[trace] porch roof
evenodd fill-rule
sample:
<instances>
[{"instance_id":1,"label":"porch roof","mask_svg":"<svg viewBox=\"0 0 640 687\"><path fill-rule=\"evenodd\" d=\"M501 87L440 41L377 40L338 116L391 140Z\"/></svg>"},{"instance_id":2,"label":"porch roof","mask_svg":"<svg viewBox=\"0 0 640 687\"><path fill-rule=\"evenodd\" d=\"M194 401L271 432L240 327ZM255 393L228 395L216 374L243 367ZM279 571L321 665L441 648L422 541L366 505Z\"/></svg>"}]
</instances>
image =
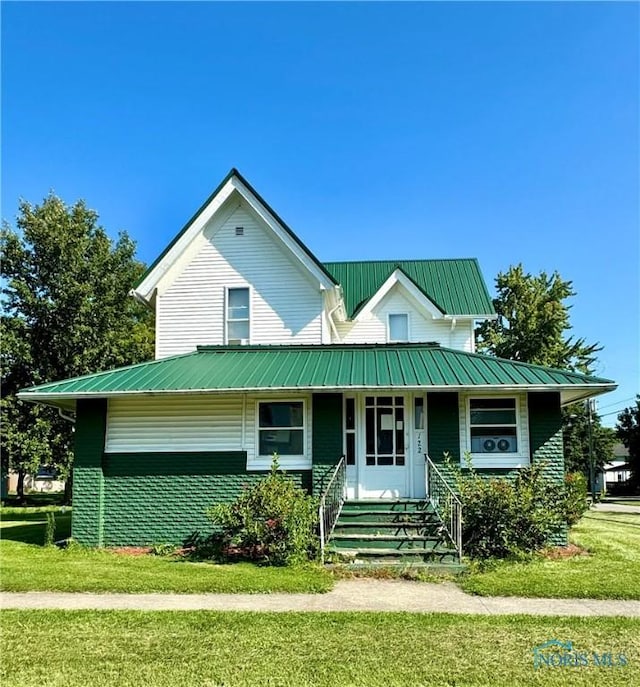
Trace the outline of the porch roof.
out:
<instances>
[{"instance_id":1,"label":"porch roof","mask_svg":"<svg viewBox=\"0 0 640 687\"><path fill-rule=\"evenodd\" d=\"M616 389L615 382L597 377L444 348L436 344L344 345L302 346L204 346L191 353L23 389L18 395L22 400L43 402L64 407L73 407L73 400L80 398L122 396L137 394L218 393L257 391L295 391L380 390L393 389L442 391L468 389L479 391L556 390L561 392L564 404Z\"/></svg>"}]
</instances>

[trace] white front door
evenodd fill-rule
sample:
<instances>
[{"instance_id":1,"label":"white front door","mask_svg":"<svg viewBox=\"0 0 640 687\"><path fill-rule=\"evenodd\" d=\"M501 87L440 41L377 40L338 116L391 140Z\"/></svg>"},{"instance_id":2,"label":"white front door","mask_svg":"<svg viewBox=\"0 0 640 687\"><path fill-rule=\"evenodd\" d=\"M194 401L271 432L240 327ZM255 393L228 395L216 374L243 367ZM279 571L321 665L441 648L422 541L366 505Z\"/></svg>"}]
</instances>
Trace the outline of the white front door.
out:
<instances>
[{"instance_id":1,"label":"white front door","mask_svg":"<svg viewBox=\"0 0 640 687\"><path fill-rule=\"evenodd\" d=\"M362 499L371 498L397 498L409 496L409 472L410 454L408 449L409 439L408 412L406 395L366 395L361 398L360 416L362 420L361 425L361 446L358 452L358 497Z\"/></svg>"}]
</instances>

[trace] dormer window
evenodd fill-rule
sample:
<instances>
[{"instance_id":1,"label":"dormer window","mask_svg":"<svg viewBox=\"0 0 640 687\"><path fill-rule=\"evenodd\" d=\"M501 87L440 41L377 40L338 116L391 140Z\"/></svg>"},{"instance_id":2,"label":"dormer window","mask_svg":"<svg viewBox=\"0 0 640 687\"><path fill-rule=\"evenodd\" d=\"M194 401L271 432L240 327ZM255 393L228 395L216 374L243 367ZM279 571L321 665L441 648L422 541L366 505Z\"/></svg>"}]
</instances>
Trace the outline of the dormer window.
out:
<instances>
[{"instance_id":1,"label":"dormer window","mask_svg":"<svg viewBox=\"0 0 640 687\"><path fill-rule=\"evenodd\" d=\"M409 342L409 318L407 313L388 314L388 342Z\"/></svg>"},{"instance_id":2,"label":"dormer window","mask_svg":"<svg viewBox=\"0 0 640 687\"><path fill-rule=\"evenodd\" d=\"M250 339L250 291L248 287L240 288L227 288L226 328L226 343L230 345L248 344Z\"/></svg>"}]
</instances>

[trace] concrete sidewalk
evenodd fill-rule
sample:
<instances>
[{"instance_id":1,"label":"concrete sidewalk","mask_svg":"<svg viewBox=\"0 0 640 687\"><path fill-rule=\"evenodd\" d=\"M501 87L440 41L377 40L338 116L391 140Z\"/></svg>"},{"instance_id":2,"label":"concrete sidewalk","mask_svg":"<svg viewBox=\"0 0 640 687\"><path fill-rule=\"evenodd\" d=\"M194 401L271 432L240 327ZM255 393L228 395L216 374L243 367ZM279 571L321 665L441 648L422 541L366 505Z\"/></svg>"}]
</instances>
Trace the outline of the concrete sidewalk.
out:
<instances>
[{"instance_id":1,"label":"concrete sidewalk","mask_svg":"<svg viewBox=\"0 0 640 687\"><path fill-rule=\"evenodd\" d=\"M434 584L395 580L356 579L338 581L332 591L324 594L109 594L41 592L12 593L4 592L0 594L0 609L68 609L129 610L190 610L286 612L373 611L439 612L487 615L521 614L563 616L617 616L640 617L640 601L576 599L536 599L512 597L480 597L467 594L452 583Z\"/></svg>"},{"instance_id":2,"label":"concrete sidewalk","mask_svg":"<svg viewBox=\"0 0 640 687\"><path fill-rule=\"evenodd\" d=\"M640 502L636 505L628 505L612 503L606 501L602 501L593 505L590 509L600 512L624 513L633 514L640 514Z\"/></svg>"}]
</instances>

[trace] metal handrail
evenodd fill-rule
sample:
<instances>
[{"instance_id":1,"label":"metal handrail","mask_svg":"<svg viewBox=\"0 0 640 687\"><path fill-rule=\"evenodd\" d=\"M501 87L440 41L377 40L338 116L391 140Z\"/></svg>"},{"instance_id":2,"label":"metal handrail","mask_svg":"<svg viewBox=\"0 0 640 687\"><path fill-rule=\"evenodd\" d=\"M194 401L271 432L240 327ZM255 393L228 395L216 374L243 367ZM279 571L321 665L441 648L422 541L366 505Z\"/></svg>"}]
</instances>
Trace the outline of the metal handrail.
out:
<instances>
[{"instance_id":1,"label":"metal handrail","mask_svg":"<svg viewBox=\"0 0 640 687\"><path fill-rule=\"evenodd\" d=\"M346 492L346 463L344 454L339 460L334 469L321 495L318 514L319 516L320 546L321 562L324 563L325 551L325 547L328 540L332 533L345 500Z\"/></svg>"},{"instance_id":2,"label":"metal handrail","mask_svg":"<svg viewBox=\"0 0 640 687\"><path fill-rule=\"evenodd\" d=\"M455 548L459 557L462 557L462 504L459 498L451 488L440 471L427 454L425 454L426 476L426 493L431 504L445 531Z\"/></svg>"}]
</instances>

